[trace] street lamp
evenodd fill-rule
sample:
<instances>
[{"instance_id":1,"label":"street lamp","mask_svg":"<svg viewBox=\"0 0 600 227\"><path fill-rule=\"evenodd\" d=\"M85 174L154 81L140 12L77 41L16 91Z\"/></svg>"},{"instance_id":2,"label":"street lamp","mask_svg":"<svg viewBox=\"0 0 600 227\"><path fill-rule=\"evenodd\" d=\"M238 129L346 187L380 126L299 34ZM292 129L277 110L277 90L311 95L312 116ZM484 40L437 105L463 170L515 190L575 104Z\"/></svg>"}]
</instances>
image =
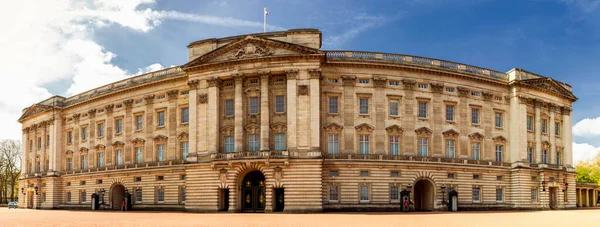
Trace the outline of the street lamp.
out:
<instances>
[{"instance_id":1,"label":"street lamp","mask_svg":"<svg viewBox=\"0 0 600 227\"><path fill-rule=\"evenodd\" d=\"M541 184L542 184L542 191L546 191L545 190L546 183L544 179Z\"/></svg>"},{"instance_id":2,"label":"street lamp","mask_svg":"<svg viewBox=\"0 0 600 227\"><path fill-rule=\"evenodd\" d=\"M25 188L21 187L21 191L24 196L25 194L24 189Z\"/></svg>"},{"instance_id":3,"label":"street lamp","mask_svg":"<svg viewBox=\"0 0 600 227\"><path fill-rule=\"evenodd\" d=\"M409 183L407 186L407 190L410 191L411 191L412 187L413 186Z\"/></svg>"},{"instance_id":4,"label":"street lamp","mask_svg":"<svg viewBox=\"0 0 600 227\"><path fill-rule=\"evenodd\" d=\"M38 194L38 186L36 186L34 187L35 193L37 196Z\"/></svg>"},{"instance_id":5,"label":"street lamp","mask_svg":"<svg viewBox=\"0 0 600 227\"><path fill-rule=\"evenodd\" d=\"M442 193L442 204L445 204L445 193L446 187L444 183L441 187Z\"/></svg>"}]
</instances>

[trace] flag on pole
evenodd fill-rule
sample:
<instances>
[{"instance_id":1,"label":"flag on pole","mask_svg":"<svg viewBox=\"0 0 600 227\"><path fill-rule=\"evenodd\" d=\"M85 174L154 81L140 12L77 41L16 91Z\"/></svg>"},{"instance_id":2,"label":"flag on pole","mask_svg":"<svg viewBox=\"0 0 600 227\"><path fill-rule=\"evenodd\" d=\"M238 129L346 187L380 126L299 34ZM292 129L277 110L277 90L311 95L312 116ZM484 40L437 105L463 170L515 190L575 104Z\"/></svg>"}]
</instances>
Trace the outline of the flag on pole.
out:
<instances>
[{"instance_id":1,"label":"flag on pole","mask_svg":"<svg viewBox=\"0 0 600 227\"><path fill-rule=\"evenodd\" d=\"M270 13L269 11L268 13L266 6L264 9L264 15L269 15Z\"/></svg>"}]
</instances>

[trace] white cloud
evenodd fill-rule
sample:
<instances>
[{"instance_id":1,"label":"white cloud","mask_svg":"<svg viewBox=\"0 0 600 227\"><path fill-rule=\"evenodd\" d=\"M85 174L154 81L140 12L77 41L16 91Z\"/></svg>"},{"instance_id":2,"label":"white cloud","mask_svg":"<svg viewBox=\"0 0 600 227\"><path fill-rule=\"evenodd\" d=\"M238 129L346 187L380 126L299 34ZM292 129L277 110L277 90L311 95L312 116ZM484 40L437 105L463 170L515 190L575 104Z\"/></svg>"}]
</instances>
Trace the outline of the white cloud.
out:
<instances>
[{"instance_id":1,"label":"white cloud","mask_svg":"<svg viewBox=\"0 0 600 227\"><path fill-rule=\"evenodd\" d=\"M213 25L228 27L239 27L262 28L264 23L259 22L243 20L233 18L229 17L218 17L214 16L202 15L183 13L175 11L160 11L155 14L155 18L166 19L171 19L187 21L196 22ZM286 30L284 28L277 26L267 24L267 28L270 30Z\"/></svg>"},{"instance_id":2,"label":"white cloud","mask_svg":"<svg viewBox=\"0 0 600 227\"><path fill-rule=\"evenodd\" d=\"M575 165L581 161L589 161L593 159L599 152L600 154L600 149L599 147L595 147L589 144L585 143L580 144L576 143L572 143L573 157L573 162Z\"/></svg>"},{"instance_id":3,"label":"white cloud","mask_svg":"<svg viewBox=\"0 0 600 227\"><path fill-rule=\"evenodd\" d=\"M586 118L578 122L574 125L572 130L573 134L573 135L583 137L591 137L600 136L600 117L596 117L598 118L589 119L591 118Z\"/></svg>"},{"instance_id":4,"label":"white cloud","mask_svg":"<svg viewBox=\"0 0 600 227\"><path fill-rule=\"evenodd\" d=\"M138 68L138 72L135 74L138 75L144 74L146 73L155 71L160 70L165 68L160 64L158 63L155 63L143 68ZM170 66L173 67L175 66Z\"/></svg>"}]
</instances>

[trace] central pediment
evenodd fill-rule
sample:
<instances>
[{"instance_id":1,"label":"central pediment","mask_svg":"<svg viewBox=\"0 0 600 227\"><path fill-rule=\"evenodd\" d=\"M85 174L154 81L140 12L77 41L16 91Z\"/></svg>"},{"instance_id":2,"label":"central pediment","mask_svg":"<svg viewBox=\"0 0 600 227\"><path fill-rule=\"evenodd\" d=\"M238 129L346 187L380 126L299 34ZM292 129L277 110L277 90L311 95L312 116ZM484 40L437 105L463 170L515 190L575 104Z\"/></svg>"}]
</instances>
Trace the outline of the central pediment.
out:
<instances>
[{"instance_id":1,"label":"central pediment","mask_svg":"<svg viewBox=\"0 0 600 227\"><path fill-rule=\"evenodd\" d=\"M245 37L202 55L184 65L182 68L191 68L202 65L222 62L243 60L279 56L319 55L324 55L324 53L320 50L296 44L252 36L245 36Z\"/></svg>"},{"instance_id":2,"label":"central pediment","mask_svg":"<svg viewBox=\"0 0 600 227\"><path fill-rule=\"evenodd\" d=\"M540 90L550 93L563 96L572 100L577 100L577 99L573 94L573 93L551 78L536 78L534 79L530 79L519 81L522 83Z\"/></svg>"}]
</instances>

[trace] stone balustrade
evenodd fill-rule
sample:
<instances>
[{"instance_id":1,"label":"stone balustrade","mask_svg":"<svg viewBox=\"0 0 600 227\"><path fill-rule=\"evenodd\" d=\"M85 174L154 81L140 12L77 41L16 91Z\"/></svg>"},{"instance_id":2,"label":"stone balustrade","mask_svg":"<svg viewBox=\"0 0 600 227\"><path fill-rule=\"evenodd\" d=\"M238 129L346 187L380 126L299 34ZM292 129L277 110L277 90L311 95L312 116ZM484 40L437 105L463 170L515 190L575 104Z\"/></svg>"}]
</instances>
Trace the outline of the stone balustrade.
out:
<instances>
[{"instance_id":1,"label":"stone balustrade","mask_svg":"<svg viewBox=\"0 0 600 227\"><path fill-rule=\"evenodd\" d=\"M325 159L340 160L370 160L393 161L404 161L417 162L450 163L473 165L497 166L502 167L511 167L511 163L501 162L495 162L483 160L471 160L465 159L447 158L439 157L417 156L396 155L380 154L327 154L323 156Z\"/></svg>"}]
</instances>

